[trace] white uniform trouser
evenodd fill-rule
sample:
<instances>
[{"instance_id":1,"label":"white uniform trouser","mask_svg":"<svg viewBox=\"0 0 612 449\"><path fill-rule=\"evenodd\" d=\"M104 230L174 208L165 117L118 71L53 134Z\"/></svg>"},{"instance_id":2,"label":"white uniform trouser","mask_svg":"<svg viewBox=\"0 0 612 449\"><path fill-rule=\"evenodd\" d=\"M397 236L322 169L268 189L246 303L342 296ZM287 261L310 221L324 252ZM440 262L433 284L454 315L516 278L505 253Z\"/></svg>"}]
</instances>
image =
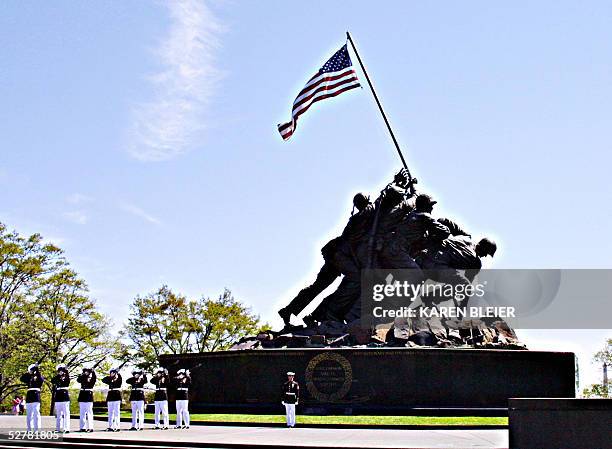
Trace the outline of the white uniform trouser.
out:
<instances>
[{"instance_id":1,"label":"white uniform trouser","mask_svg":"<svg viewBox=\"0 0 612 449\"><path fill-rule=\"evenodd\" d=\"M183 426L181 425L190 426L190 419L188 407L188 400L176 400L176 426Z\"/></svg>"},{"instance_id":2,"label":"white uniform trouser","mask_svg":"<svg viewBox=\"0 0 612 449\"><path fill-rule=\"evenodd\" d=\"M120 409L121 401L107 401L108 415L108 427L115 430L120 428Z\"/></svg>"},{"instance_id":3,"label":"white uniform trouser","mask_svg":"<svg viewBox=\"0 0 612 449\"><path fill-rule=\"evenodd\" d=\"M89 429L93 430L93 402L79 402L80 424L80 428L81 430L85 429Z\"/></svg>"},{"instance_id":4,"label":"white uniform trouser","mask_svg":"<svg viewBox=\"0 0 612 449\"><path fill-rule=\"evenodd\" d=\"M40 402L26 402L26 407L27 431L32 431L32 430L36 431L40 429L41 425Z\"/></svg>"},{"instance_id":5,"label":"white uniform trouser","mask_svg":"<svg viewBox=\"0 0 612 449\"><path fill-rule=\"evenodd\" d=\"M286 412L286 416L287 426L291 427L295 426L296 420L296 413L295 415L296 404L291 404L283 402Z\"/></svg>"},{"instance_id":6,"label":"white uniform trouser","mask_svg":"<svg viewBox=\"0 0 612 449\"><path fill-rule=\"evenodd\" d=\"M54 404L56 419L56 431L70 431L70 402L65 401L63 402L57 402Z\"/></svg>"},{"instance_id":7,"label":"white uniform trouser","mask_svg":"<svg viewBox=\"0 0 612 449\"><path fill-rule=\"evenodd\" d=\"M163 418L163 427L169 427L168 400L162 400L154 402L155 414L155 425L157 428L160 424L161 418Z\"/></svg>"},{"instance_id":8,"label":"white uniform trouser","mask_svg":"<svg viewBox=\"0 0 612 449\"><path fill-rule=\"evenodd\" d=\"M144 400L137 400L135 401L131 401L132 417L132 427L139 429L144 427Z\"/></svg>"}]
</instances>

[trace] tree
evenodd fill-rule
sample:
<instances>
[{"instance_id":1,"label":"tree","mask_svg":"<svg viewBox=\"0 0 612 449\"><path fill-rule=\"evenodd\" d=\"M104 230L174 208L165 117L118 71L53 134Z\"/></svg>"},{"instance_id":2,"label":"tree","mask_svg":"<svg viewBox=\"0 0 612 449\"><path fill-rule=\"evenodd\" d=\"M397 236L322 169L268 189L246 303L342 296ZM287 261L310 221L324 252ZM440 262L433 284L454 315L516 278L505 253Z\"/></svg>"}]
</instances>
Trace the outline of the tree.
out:
<instances>
[{"instance_id":1,"label":"tree","mask_svg":"<svg viewBox=\"0 0 612 449\"><path fill-rule=\"evenodd\" d=\"M23 338L22 334L25 328L23 320L26 316L23 312L32 291L36 290L42 277L59 269L66 263L59 248L53 245L43 243L42 237L37 233L25 238L14 231L8 231L5 225L0 222L0 402L13 393L20 387L16 374L28 364L24 360L24 355L29 353L30 346L27 338Z\"/></svg>"},{"instance_id":2,"label":"tree","mask_svg":"<svg viewBox=\"0 0 612 449\"><path fill-rule=\"evenodd\" d=\"M602 364L605 363L608 365L612 365L612 338L608 338L605 347L594 355L593 360L594 362L598 362Z\"/></svg>"},{"instance_id":3,"label":"tree","mask_svg":"<svg viewBox=\"0 0 612 449\"><path fill-rule=\"evenodd\" d=\"M85 363L103 365L117 349L117 342L110 334L109 320L98 311L94 300L89 297L86 284L69 266L60 249L53 245L43 244L41 236L37 234L24 239L15 232L7 232L5 227L0 224L0 402L23 387L17 380L31 362L38 362L46 379L50 379L58 363L65 363L69 369L75 369Z\"/></svg>"},{"instance_id":4,"label":"tree","mask_svg":"<svg viewBox=\"0 0 612 449\"><path fill-rule=\"evenodd\" d=\"M97 310L96 303L89 297L86 283L71 269L64 269L44 279L34 299L30 302L28 328L35 330L36 345L38 361L45 363L46 372L53 373L57 364L63 363L72 374L85 364L108 369L107 363L117 351L117 340L110 335L110 324L108 319Z\"/></svg>"},{"instance_id":5,"label":"tree","mask_svg":"<svg viewBox=\"0 0 612 449\"><path fill-rule=\"evenodd\" d=\"M223 350L228 348L242 337L257 331L259 324L259 317L252 314L248 308L233 297L230 291L226 289L216 300L202 298L196 301L187 299L184 295L174 293L168 286L164 285L158 290L143 297L137 296L130 307L130 316L122 334L128 341L124 355L124 360L135 360L138 367L150 369L157 365L158 356L165 353L176 354Z\"/></svg>"},{"instance_id":6,"label":"tree","mask_svg":"<svg viewBox=\"0 0 612 449\"><path fill-rule=\"evenodd\" d=\"M189 317L189 308L187 299L183 296L173 293L165 284L157 291L142 297L137 295L130 307L130 315L126 326L123 332L123 336L128 337L130 341L123 355L124 362L135 358L139 367L149 369L156 365L158 356L163 353L181 354L191 350L189 341L193 332L192 323Z\"/></svg>"},{"instance_id":7,"label":"tree","mask_svg":"<svg viewBox=\"0 0 612 449\"><path fill-rule=\"evenodd\" d=\"M603 367L605 363L608 367L610 372L612 372L612 338L606 340L604 348L593 355L593 362L599 364ZM591 397L599 397L608 398L610 395L610 385L604 385L602 378L602 383L598 384L593 384L589 387L583 389L583 396L588 398Z\"/></svg>"},{"instance_id":8,"label":"tree","mask_svg":"<svg viewBox=\"0 0 612 449\"><path fill-rule=\"evenodd\" d=\"M214 351L227 349L238 340L257 331L260 324L259 317L251 315L250 310L233 297L230 290L226 289L216 300L202 298L191 306L193 306L189 317L193 320L194 334L194 349L198 352Z\"/></svg>"},{"instance_id":9,"label":"tree","mask_svg":"<svg viewBox=\"0 0 612 449\"><path fill-rule=\"evenodd\" d=\"M602 384L592 384L591 386L583 389L582 397L587 398L609 398L609 393L608 389Z\"/></svg>"}]
</instances>

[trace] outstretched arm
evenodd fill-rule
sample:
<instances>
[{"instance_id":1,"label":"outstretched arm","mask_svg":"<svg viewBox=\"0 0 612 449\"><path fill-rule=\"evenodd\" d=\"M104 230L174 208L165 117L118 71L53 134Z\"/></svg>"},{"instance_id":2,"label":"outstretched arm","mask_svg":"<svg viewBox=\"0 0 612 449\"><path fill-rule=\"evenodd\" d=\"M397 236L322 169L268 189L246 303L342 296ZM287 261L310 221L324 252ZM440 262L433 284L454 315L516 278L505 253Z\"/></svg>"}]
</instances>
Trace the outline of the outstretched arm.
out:
<instances>
[{"instance_id":1,"label":"outstretched arm","mask_svg":"<svg viewBox=\"0 0 612 449\"><path fill-rule=\"evenodd\" d=\"M471 235L464 230L459 224L454 221L447 218L441 218L437 221L442 224L448 228L452 236L464 236L471 237Z\"/></svg>"}]
</instances>

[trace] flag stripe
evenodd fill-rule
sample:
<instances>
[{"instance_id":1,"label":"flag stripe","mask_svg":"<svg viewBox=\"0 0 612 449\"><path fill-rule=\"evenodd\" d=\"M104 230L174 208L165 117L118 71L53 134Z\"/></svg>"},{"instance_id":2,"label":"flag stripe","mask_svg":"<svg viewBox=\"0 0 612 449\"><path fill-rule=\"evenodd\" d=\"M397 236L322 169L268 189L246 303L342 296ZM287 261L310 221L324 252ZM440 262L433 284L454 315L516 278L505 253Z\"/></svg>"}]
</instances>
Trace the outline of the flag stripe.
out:
<instances>
[{"instance_id":1,"label":"flag stripe","mask_svg":"<svg viewBox=\"0 0 612 449\"><path fill-rule=\"evenodd\" d=\"M304 113L316 102L339 95L347 91L361 86L357 83L351 83L353 84L345 85L343 88L333 92L329 92L324 94L319 95L309 104L303 109L296 113L295 117L292 121L278 126L279 131L284 140L288 140L292 135L296 128L297 122L297 118Z\"/></svg>"},{"instance_id":2,"label":"flag stripe","mask_svg":"<svg viewBox=\"0 0 612 449\"><path fill-rule=\"evenodd\" d=\"M293 126L293 122L287 122L289 123L281 124L279 125L279 129L280 131L284 131L286 128L291 127Z\"/></svg>"},{"instance_id":3,"label":"flag stripe","mask_svg":"<svg viewBox=\"0 0 612 449\"><path fill-rule=\"evenodd\" d=\"M355 74L355 72L352 68L348 68L341 71L336 72L319 74L315 76L312 80L307 83L305 87L301 90L297 97L299 98L301 95L322 82L335 80L347 75L351 74Z\"/></svg>"},{"instance_id":4,"label":"flag stripe","mask_svg":"<svg viewBox=\"0 0 612 449\"><path fill-rule=\"evenodd\" d=\"M355 87L361 86L357 80L354 76L353 78L339 82L339 83L329 86L322 86L311 94L309 97L305 98L297 105L293 109L293 118L297 118L298 116L302 114L301 110L308 109L313 102L312 100L317 97L322 93L324 93L328 91L332 91L347 84L355 84Z\"/></svg>"},{"instance_id":5,"label":"flag stripe","mask_svg":"<svg viewBox=\"0 0 612 449\"><path fill-rule=\"evenodd\" d=\"M357 79L357 77L354 71L349 72L340 76L329 77L329 79L322 80L309 88L308 90L303 90L294 101L293 106L294 107L304 98L310 95L313 91L318 89L322 86L335 84L340 81L348 78Z\"/></svg>"},{"instance_id":6,"label":"flag stripe","mask_svg":"<svg viewBox=\"0 0 612 449\"><path fill-rule=\"evenodd\" d=\"M355 84L351 84L337 91L318 96L307 106L296 114L295 119L296 119L308 110L314 103L324 99L334 97L349 90L360 87L359 83Z\"/></svg>"},{"instance_id":7,"label":"flag stripe","mask_svg":"<svg viewBox=\"0 0 612 449\"><path fill-rule=\"evenodd\" d=\"M335 96L348 90L344 86L352 88L356 87L360 87L360 85L355 77L330 86L323 86L311 95L307 104L306 102L302 102L299 108L294 109L293 117L294 121L308 109L314 102ZM293 121L280 125L278 130L282 131L288 127L293 126ZM339 89L336 92L335 89Z\"/></svg>"},{"instance_id":8,"label":"flag stripe","mask_svg":"<svg viewBox=\"0 0 612 449\"><path fill-rule=\"evenodd\" d=\"M303 96L300 100L295 103L293 107L295 116L295 111L300 109L304 104L309 102L314 96L323 91L332 90L347 83L356 82L358 83L356 75L350 77L333 84L326 83L320 86L314 90L309 92L308 96Z\"/></svg>"}]
</instances>

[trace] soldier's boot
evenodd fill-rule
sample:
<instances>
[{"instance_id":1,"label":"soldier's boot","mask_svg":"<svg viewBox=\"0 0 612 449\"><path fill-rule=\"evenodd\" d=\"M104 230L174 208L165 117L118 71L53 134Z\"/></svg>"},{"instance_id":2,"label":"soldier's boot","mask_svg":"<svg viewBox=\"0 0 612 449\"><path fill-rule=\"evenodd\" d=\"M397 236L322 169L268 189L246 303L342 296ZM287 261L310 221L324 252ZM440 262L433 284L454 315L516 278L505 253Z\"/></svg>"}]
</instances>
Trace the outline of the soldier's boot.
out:
<instances>
[{"instance_id":1,"label":"soldier's boot","mask_svg":"<svg viewBox=\"0 0 612 449\"><path fill-rule=\"evenodd\" d=\"M307 328L312 328L318 326L318 322L317 321L313 316L314 315L310 314L303 317L302 319L305 324Z\"/></svg>"},{"instance_id":2,"label":"soldier's boot","mask_svg":"<svg viewBox=\"0 0 612 449\"><path fill-rule=\"evenodd\" d=\"M285 327L289 327L291 325L290 323L290 319L292 314L286 307L281 309L278 312L279 315L283 320Z\"/></svg>"}]
</instances>

